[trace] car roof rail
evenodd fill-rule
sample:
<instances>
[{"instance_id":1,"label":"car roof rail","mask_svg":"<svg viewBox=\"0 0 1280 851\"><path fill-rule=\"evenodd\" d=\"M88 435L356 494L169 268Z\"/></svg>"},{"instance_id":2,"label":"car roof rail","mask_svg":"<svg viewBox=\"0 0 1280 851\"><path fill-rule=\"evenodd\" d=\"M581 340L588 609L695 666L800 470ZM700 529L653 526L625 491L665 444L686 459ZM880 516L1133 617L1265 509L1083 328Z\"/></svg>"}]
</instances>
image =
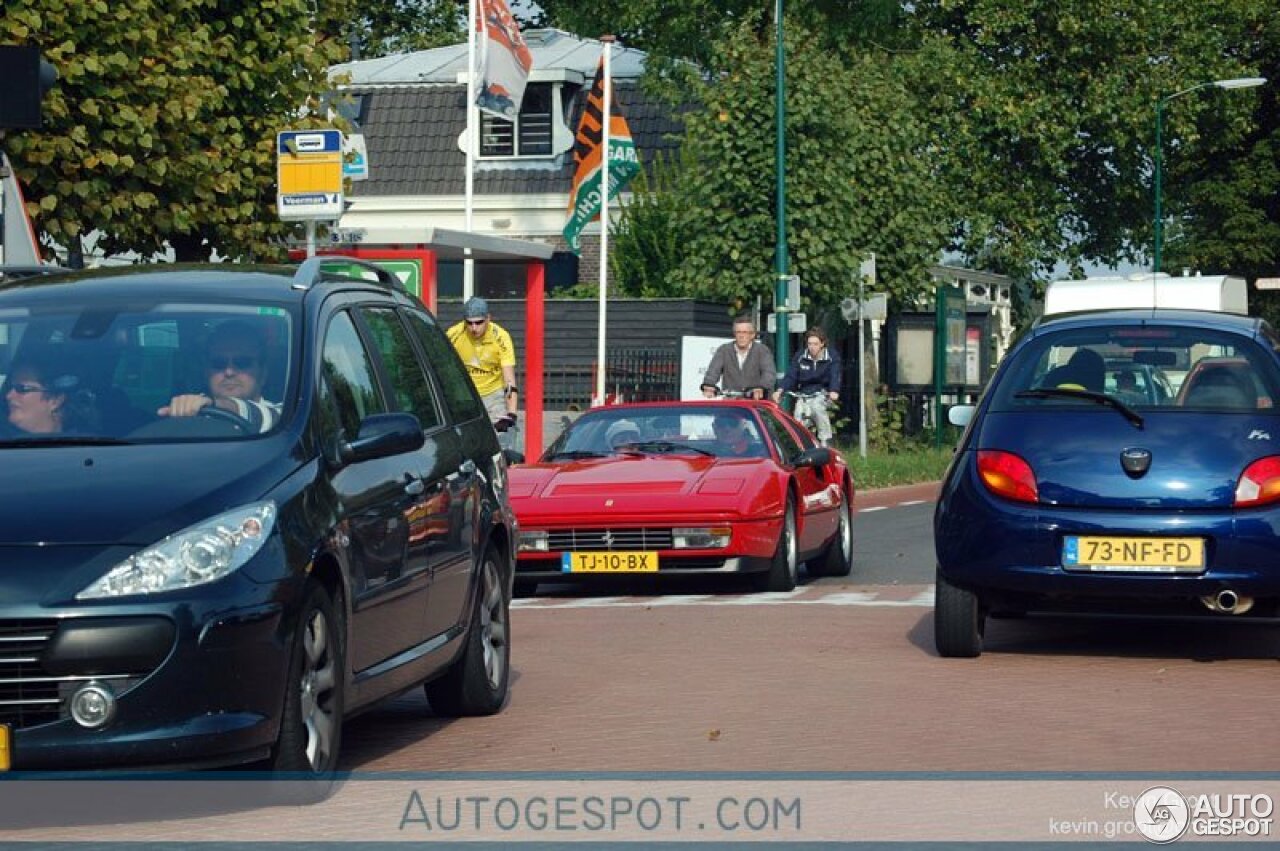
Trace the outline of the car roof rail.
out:
<instances>
[{"instance_id":1,"label":"car roof rail","mask_svg":"<svg viewBox=\"0 0 1280 851\"><path fill-rule=\"evenodd\" d=\"M25 278L69 272L74 270L69 268L55 265L37 264L29 264L23 265L12 264L8 265L0 265L0 281L11 281Z\"/></svg>"},{"instance_id":2,"label":"car roof rail","mask_svg":"<svg viewBox=\"0 0 1280 851\"><path fill-rule=\"evenodd\" d=\"M352 279L381 284L392 291L407 292L402 281L390 271L367 259L341 255L321 255L306 259L298 267L293 278L292 286L297 289L308 289L322 280L328 265L330 274L338 274ZM358 266L374 274L376 281L353 275L345 267Z\"/></svg>"}]
</instances>

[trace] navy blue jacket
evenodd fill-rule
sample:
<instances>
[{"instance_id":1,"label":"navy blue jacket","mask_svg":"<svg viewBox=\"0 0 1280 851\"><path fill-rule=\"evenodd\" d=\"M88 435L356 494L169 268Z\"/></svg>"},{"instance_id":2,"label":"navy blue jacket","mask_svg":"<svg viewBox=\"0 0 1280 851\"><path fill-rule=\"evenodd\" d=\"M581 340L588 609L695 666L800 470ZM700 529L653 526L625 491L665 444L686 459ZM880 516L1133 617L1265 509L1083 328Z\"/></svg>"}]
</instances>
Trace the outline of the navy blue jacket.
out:
<instances>
[{"instance_id":1,"label":"navy blue jacket","mask_svg":"<svg viewBox=\"0 0 1280 851\"><path fill-rule=\"evenodd\" d=\"M781 390L803 393L810 393L819 391L840 392L842 378L838 353L829 345L818 359L811 358L806 347L796 354L780 385Z\"/></svg>"}]
</instances>

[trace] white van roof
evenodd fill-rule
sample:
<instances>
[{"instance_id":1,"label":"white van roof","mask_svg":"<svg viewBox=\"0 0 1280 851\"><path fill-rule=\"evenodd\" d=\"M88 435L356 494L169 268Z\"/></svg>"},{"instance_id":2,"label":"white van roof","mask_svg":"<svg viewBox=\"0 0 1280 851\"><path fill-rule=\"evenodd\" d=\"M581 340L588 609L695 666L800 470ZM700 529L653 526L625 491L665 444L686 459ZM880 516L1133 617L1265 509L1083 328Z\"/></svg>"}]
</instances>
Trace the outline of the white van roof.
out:
<instances>
[{"instance_id":1,"label":"white van roof","mask_svg":"<svg viewBox=\"0 0 1280 851\"><path fill-rule=\"evenodd\" d=\"M1139 273L1129 276L1099 277L1051 282L1046 289L1044 315L1080 311L1131 308L1196 309L1247 315L1247 287L1244 278L1223 275L1172 277L1166 274Z\"/></svg>"}]
</instances>

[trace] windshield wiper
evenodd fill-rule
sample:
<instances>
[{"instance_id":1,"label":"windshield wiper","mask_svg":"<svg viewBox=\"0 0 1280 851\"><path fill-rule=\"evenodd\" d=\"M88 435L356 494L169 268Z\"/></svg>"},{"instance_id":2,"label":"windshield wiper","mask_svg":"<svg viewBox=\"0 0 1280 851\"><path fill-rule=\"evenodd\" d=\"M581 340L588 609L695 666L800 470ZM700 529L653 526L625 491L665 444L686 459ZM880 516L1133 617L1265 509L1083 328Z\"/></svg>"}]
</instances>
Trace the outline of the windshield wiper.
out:
<instances>
[{"instance_id":1,"label":"windshield wiper","mask_svg":"<svg viewBox=\"0 0 1280 851\"><path fill-rule=\"evenodd\" d=\"M561 451L549 456L548 460L568 459L604 458L607 454L596 451L584 450L570 450L568 451Z\"/></svg>"},{"instance_id":2,"label":"windshield wiper","mask_svg":"<svg viewBox=\"0 0 1280 851\"><path fill-rule=\"evenodd\" d=\"M1057 388L1041 388L1024 390L1015 393L1015 398L1062 398L1085 399L1096 403L1110 406L1119 412L1137 428L1141 430L1144 426L1144 418L1133 409L1120 400L1107 394L1088 390L1061 387Z\"/></svg>"},{"instance_id":3,"label":"windshield wiper","mask_svg":"<svg viewBox=\"0 0 1280 851\"><path fill-rule=\"evenodd\" d=\"M652 440L623 443L615 451L627 454L644 454L648 453L663 454L684 451L695 453L710 457L715 457L715 453L685 443L665 440Z\"/></svg>"},{"instance_id":4,"label":"windshield wiper","mask_svg":"<svg viewBox=\"0 0 1280 851\"><path fill-rule=\"evenodd\" d=\"M21 438L9 438L0 440L0 448L8 448L38 446L107 446L132 445L132 441L112 437L55 435L33 435Z\"/></svg>"}]
</instances>

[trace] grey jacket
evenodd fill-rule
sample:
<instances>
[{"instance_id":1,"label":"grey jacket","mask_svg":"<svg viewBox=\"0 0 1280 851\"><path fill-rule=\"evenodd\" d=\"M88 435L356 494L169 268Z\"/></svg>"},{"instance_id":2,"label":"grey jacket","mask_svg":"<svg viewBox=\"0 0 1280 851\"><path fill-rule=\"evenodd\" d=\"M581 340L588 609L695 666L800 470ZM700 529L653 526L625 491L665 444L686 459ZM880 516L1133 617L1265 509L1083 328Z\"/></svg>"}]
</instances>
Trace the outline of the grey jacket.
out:
<instances>
[{"instance_id":1,"label":"grey jacket","mask_svg":"<svg viewBox=\"0 0 1280 851\"><path fill-rule=\"evenodd\" d=\"M766 345L758 341L753 341L752 346L740 368L734 342L725 343L716 350L702 382L703 385L719 385L723 391L746 391L756 388L773 391L776 381L776 368L772 352Z\"/></svg>"}]
</instances>

